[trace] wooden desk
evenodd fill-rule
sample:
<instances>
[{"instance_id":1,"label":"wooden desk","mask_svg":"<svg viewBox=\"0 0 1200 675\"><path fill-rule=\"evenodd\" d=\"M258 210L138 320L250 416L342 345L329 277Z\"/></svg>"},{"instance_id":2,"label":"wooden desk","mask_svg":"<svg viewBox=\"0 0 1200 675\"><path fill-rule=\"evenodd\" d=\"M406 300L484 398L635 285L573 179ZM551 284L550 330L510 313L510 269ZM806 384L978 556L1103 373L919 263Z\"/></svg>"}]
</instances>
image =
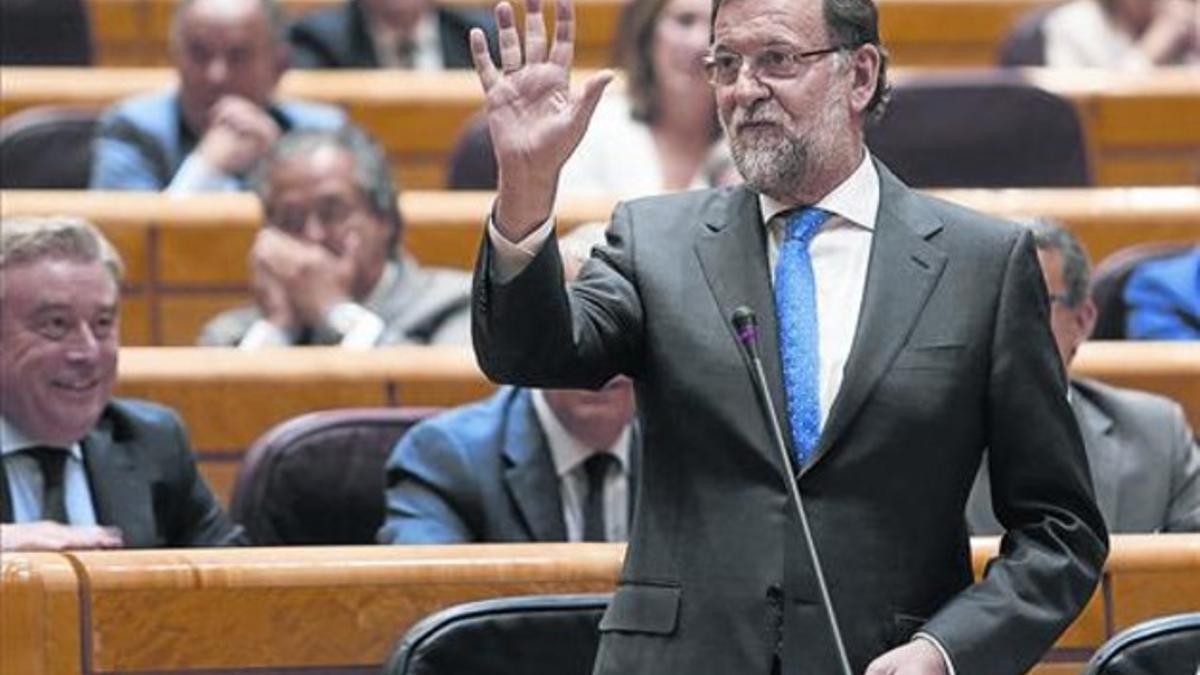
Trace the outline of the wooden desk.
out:
<instances>
[{"instance_id":1,"label":"wooden desk","mask_svg":"<svg viewBox=\"0 0 1200 675\"><path fill-rule=\"evenodd\" d=\"M0 562L0 586L5 602L0 607L0 643L5 647L0 670L5 675L143 672L228 672L267 669L376 673L398 640L415 622L442 608L476 599L525 594L610 591L615 584L625 547L617 544L521 544L423 547L359 547L81 552L61 554L7 554ZM1095 603L1068 631L1051 656L1059 663L1044 663L1032 672L1041 675L1076 673L1092 650L1131 622L1200 607L1200 535L1119 535L1112 537L1111 552ZM972 540L973 561L977 576L999 547L996 537Z\"/></svg>"},{"instance_id":2,"label":"wooden desk","mask_svg":"<svg viewBox=\"0 0 1200 675\"><path fill-rule=\"evenodd\" d=\"M249 195L214 195L191 199L170 199L156 193L108 193L40 191L0 192L0 215L44 215L64 213L95 221L120 250L128 269L123 298L123 342L127 345L191 345L204 322L221 310L249 301L246 257L261 218L258 201ZM955 190L935 192L942 197L991 213L1016 218L1042 215L1059 219L1072 228L1096 261L1126 246L1149 241L1200 242L1200 188L1097 188L1089 189ZM491 193L408 191L400 201L407 222L406 245L425 264L471 269L481 237L482 219L490 207ZM582 222L607 219L613 203L611 199L565 200L558 211L560 226L568 228Z\"/></svg>"},{"instance_id":3,"label":"wooden desk","mask_svg":"<svg viewBox=\"0 0 1200 675\"><path fill-rule=\"evenodd\" d=\"M1080 112L1098 185L1192 185L1200 183L1200 70L1182 68L1146 74L1026 71L1029 80L1072 101ZM447 157L466 122L482 105L482 92L472 72L430 74L371 71L291 71L282 82L280 95L344 105L353 119L378 137L387 150L405 187L431 189L444 186ZM170 85L176 78L169 69L4 68L0 84L0 116L35 105L58 104L99 109L130 95ZM896 82L930 71L897 69L892 74Z\"/></svg>"},{"instance_id":4,"label":"wooden desk","mask_svg":"<svg viewBox=\"0 0 1200 675\"><path fill-rule=\"evenodd\" d=\"M879 0L881 35L895 62L902 65L985 66L995 63L1000 43L1021 15L1050 3L1054 0ZM150 66L167 64L169 27L174 0L89 0L88 7L91 17L98 64L104 66ZM623 0L576 0L577 24L576 53L577 63L587 68L610 65ZM343 0L283 0L282 4L292 17L340 4ZM446 4L489 9L494 3L484 0L447 0ZM522 25L524 3L517 2L518 25ZM553 16L553 3L547 13Z\"/></svg>"},{"instance_id":5,"label":"wooden desk","mask_svg":"<svg viewBox=\"0 0 1200 675\"><path fill-rule=\"evenodd\" d=\"M1094 378L1118 386L1154 392L1179 402L1184 408L1194 432L1200 432L1200 341L1160 342L1132 341L1093 341L1083 344L1071 368L1073 376Z\"/></svg>"}]
</instances>

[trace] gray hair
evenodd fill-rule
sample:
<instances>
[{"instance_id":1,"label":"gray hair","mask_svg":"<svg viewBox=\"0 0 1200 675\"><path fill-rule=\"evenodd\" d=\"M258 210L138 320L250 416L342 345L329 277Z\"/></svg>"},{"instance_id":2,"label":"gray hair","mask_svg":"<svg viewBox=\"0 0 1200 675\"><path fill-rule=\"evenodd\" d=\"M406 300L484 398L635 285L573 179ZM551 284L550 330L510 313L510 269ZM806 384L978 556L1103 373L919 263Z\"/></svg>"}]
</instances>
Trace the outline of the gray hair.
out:
<instances>
[{"instance_id":1,"label":"gray hair","mask_svg":"<svg viewBox=\"0 0 1200 675\"><path fill-rule=\"evenodd\" d=\"M852 49L868 44L874 45L881 56L876 87L866 109L868 121L877 121L882 117L891 93L891 87L887 75L889 56L881 41L879 31L878 11L874 0L821 0L824 19L833 45L840 45ZM713 0L712 11L712 20L714 28L719 8L731 0ZM738 0L752 2L755 0ZM844 52L839 52L841 58Z\"/></svg>"},{"instance_id":2,"label":"gray hair","mask_svg":"<svg viewBox=\"0 0 1200 675\"><path fill-rule=\"evenodd\" d=\"M270 35L274 43L278 46L284 46L288 45L290 21L286 12L277 0L255 0L267 21ZM169 34L172 41L176 41L184 13L198 0L178 0L174 10Z\"/></svg>"},{"instance_id":3,"label":"gray hair","mask_svg":"<svg viewBox=\"0 0 1200 675\"><path fill-rule=\"evenodd\" d=\"M1090 275L1090 263L1086 252L1077 238L1061 224L1050 219L1038 218L1030 222L1028 226L1033 235L1035 245L1038 250L1058 253L1062 260L1063 281L1066 288L1066 297L1062 300L1067 307L1076 308L1089 297Z\"/></svg>"},{"instance_id":4,"label":"gray hair","mask_svg":"<svg viewBox=\"0 0 1200 675\"><path fill-rule=\"evenodd\" d=\"M123 277L124 267L119 255L113 246L94 225L84 219L67 216L32 217L17 217L0 218L0 269L32 263L47 259L65 259L87 263L99 261L106 267L114 281L119 284Z\"/></svg>"},{"instance_id":5,"label":"gray hair","mask_svg":"<svg viewBox=\"0 0 1200 675\"><path fill-rule=\"evenodd\" d=\"M305 129L288 132L272 146L251 174L249 182L265 209L269 199L271 174L280 163L315 153L324 148L334 148L350 155L353 161L355 184L365 198L373 212L385 220L392 229L388 244L390 253L394 257L403 229L403 218L398 206L398 190L393 178L391 166L385 152L364 132L349 123L336 130Z\"/></svg>"}]
</instances>

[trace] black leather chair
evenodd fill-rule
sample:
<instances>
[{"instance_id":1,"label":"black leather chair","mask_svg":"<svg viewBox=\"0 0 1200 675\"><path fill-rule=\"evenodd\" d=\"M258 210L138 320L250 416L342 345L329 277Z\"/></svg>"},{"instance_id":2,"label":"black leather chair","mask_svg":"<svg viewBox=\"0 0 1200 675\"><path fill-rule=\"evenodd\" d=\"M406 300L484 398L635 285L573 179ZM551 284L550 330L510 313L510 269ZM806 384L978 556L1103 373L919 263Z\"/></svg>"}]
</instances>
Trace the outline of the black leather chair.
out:
<instances>
[{"instance_id":1,"label":"black leather chair","mask_svg":"<svg viewBox=\"0 0 1200 675\"><path fill-rule=\"evenodd\" d=\"M1098 311L1097 320L1091 338L1099 340L1119 340L1126 338L1126 320L1129 309L1124 300L1124 290L1130 276L1137 266L1150 260L1170 256L1187 250L1193 244L1179 243L1147 243L1127 247L1110 255L1097 265L1092 276L1092 297Z\"/></svg>"},{"instance_id":2,"label":"black leather chair","mask_svg":"<svg viewBox=\"0 0 1200 675\"><path fill-rule=\"evenodd\" d=\"M867 128L867 142L872 151L901 178L914 187L975 187L979 188L1087 186L1091 181L1083 131L1074 107L1066 100L1023 81L1019 71L991 70L929 74L907 79L896 86L882 121Z\"/></svg>"},{"instance_id":3,"label":"black leather chair","mask_svg":"<svg viewBox=\"0 0 1200 675\"><path fill-rule=\"evenodd\" d=\"M42 106L24 110L0 120L0 189L85 189L89 185L92 156L92 142L99 115L97 111L55 106Z\"/></svg>"},{"instance_id":4,"label":"black leather chair","mask_svg":"<svg viewBox=\"0 0 1200 675\"><path fill-rule=\"evenodd\" d=\"M294 418L274 427L252 445L238 473L231 508L231 517L244 526L253 545L371 544L384 519L385 463L393 446L413 425L437 411L430 408L363 408L317 412Z\"/></svg>"},{"instance_id":5,"label":"black leather chair","mask_svg":"<svg viewBox=\"0 0 1200 675\"><path fill-rule=\"evenodd\" d=\"M83 66L92 64L93 49L89 18L84 0L1 0L0 5L0 65L13 66Z\"/></svg>"},{"instance_id":6,"label":"black leather chair","mask_svg":"<svg viewBox=\"0 0 1200 675\"><path fill-rule=\"evenodd\" d=\"M1120 633L1109 640L1095 653L1085 669L1082 675L1200 675L1200 612L1161 617L1140 623Z\"/></svg>"},{"instance_id":7,"label":"black leather chair","mask_svg":"<svg viewBox=\"0 0 1200 675\"><path fill-rule=\"evenodd\" d=\"M611 597L609 593L571 595L521 596L468 603L448 608L426 618L411 628L398 645L384 672L390 675L591 675L599 640L598 625Z\"/></svg>"},{"instance_id":8,"label":"black leather chair","mask_svg":"<svg viewBox=\"0 0 1200 675\"><path fill-rule=\"evenodd\" d=\"M474 116L468 123L462 132L448 161L447 187L452 190L495 190L497 186L498 171L486 118L482 113Z\"/></svg>"}]
</instances>

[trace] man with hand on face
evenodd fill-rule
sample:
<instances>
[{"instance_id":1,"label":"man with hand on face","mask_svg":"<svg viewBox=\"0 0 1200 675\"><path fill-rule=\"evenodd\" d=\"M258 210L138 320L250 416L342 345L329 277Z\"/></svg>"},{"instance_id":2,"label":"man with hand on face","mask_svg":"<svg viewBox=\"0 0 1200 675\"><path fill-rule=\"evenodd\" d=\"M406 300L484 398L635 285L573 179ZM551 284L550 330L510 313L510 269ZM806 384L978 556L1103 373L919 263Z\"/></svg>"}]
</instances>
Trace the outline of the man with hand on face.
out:
<instances>
[{"instance_id":1,"label":"man with hand on face","mask_svg":"<svg viewBox=\"0 0 1200 675\"><path fill-rule=\"evenodd\" d=\"M74 548L217 546L241 542L241 530L229 521L198 472L182 424L172 411L151 403L110 397L117 373L120 261L114 249L90 224L67 218L9 218L0 223L0 536L0 550L54 550Z\"/></svg>"},{"instance_id":2,"label":"man with hand on face","mask_svg":"<svg viewBox=\"0 0 1200 675\"><path fill-rule=\"evenodd\" d=\"M705 63L722 124L744 185L635 200L616 207L606 241L570 288L562 288L552 212L560 169L582 136L610 73L596 74L574 93L568 84L574 26L570 1L559 0L553 46L542 25L541 2L531 0L522 44L509 3L497 5L501 60L493 64L480 31L470 36L499 169L499 187L475 274L473 336L482 369L495 380L535 387L597 387L618 374L634 379L643 439L637 512L620 581L602 622L596 674L843 673L789 481L802 493L848 659L844 671L872 675L1014 675L1028 671L1081 610L1095 588L1108 547L1105 526L1094 500L1079 432L1063 394L1066 384L1047 322L1047 300L1030 234L1017 226L911 191L865 150L863 128L886 95L886 63L872 0L714 0L712 45ZM981 581L974 584L964 506L985 448L1006 538ZM767 400L779 411L787 459L781 459L732 317L743 305L756 309Z\"/></svg>"},{"instance_id":3,"label":"man with hand on face","mask_svg":"<svg viewBox=\"0 0 1200 675\"><path fill-rule=\"evenodd\" d=\"M333 129L345 122L342 111L322 104L274 100L274 90L288 66L287 20L276 0L180 0L175 10L171 32L171 57L180 79L176 89L140 96L116 104L102 119L97 131L90 188L105 190L164 190L176 194L244 189L245 176L280 135L294 129Z\"/></svg>"},{"instance_id":4,"label":"man with hand on face","mask_svg":"<svg viewBox=\"0 0 1200 675\"><path fill-rule=\"evenodd\" d=\"M543 390L504 387L490 398L430 418L408 431L394 449L387 465L387 514L377 539L383 544L431 544L538 541L626 541L633 503L631 490L639 452L637 434L633 431L634 401L632 382L618 375L597 391L565 389ZM564 260L564 279L570 282L603 236L601 224L579 225L559 242Z\"/></svg>"},{"instance_id":5,"label":"man with hand on face","mask_svg":"<svg viewBox=\"0 0 1200 675\"><path fill-rule=\"evenodd\" d=\"M1081 429L1098 504L1111 533L1200 532L1200 452L1180 404L1151 393L1113 387L1094 380L1071 378L1067 398ZM1051 303L1050 324L1064 366L1069 368L1080 346L1090 337L1097 318L1097 309L1091 298L1088 257L1077 239L1068 231L1049 221L1037 221L1031 226ZM967 518L973 535L995 535L1003 532L992 511L990 483L986 466L980 473L968 503Z\"/></svg>"},{"instance_id":6,"label":"man with hand on face","mask_svg":"<svg viewBox=\"0 0 1200 675\"><path fill-rule=\"evenodd\" d=\"M334 131L303 131L290 133L273 146L252 180L265 214L265 227L259 232L249 258L256 304L219 314L206 325L198 340L199 345L250 348L292 345L340 345L348 347L406 344L467 344L469 340L469 274L455 270L422 267L401 248L403 224L388 160L379 147L353 126Z\"/></svg>"},{"instance_id":7,"label":"man with hand on face","mask_svg":"<svg viewBox=\"0 0 1200 675\"><path fill-rule=\"evenodd\" d=\"M494 38L495 25L489 13L479 10L437 6L436 0L346 0L341 6L307 14L295 22L290 33L294 65L301 68L396 68L431 71L472 67L467 32L476 26Z\"/></svg>"}]
</instances>

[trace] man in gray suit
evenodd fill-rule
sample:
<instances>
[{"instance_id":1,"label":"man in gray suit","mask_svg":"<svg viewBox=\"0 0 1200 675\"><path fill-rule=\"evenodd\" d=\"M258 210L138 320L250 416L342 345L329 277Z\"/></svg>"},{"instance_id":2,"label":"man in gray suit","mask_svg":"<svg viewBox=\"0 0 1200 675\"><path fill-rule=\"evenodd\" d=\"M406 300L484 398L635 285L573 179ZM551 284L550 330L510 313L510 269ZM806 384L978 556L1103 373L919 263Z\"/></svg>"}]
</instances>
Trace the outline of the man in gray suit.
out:
<instances>
[{"instance_id":1,"label":"man in gray suit","mask_svg":"<svg viewBox=\"0 0 1200 675\"><path fill-rule=\"evenodd\" d=\"M1093 380L1072 378L1068 398L1081 430L1097 501L1110 531L1131 533L1200 531L1200 453L1182 407L1174 401L1149 393L1113 387ZM1051 300L1051 327L1064 365L1070 366L1080 345L1088 339L1096 322L1097 310L1090 296L1090 276L1087 255L1076 238L1062 227L1041 220L1032 226L1042 270ZM997 534L1002 531L992 511L987 467L982 468L968 503L968 523L973 534Z\"/></svg>"},{"instance_id":2,"label":"man in gray suit","mask_svg":"<svg viewBox=\"0 0 1200 675\"><path fill-rule=\"evenodd\" d=\"M206 325L197 342L202 345L252 348L289 345L340 345L348 347L405 344L467 344L469 332L469 275L458 270L423 268L401 248L403 221L386 155L364 133L348 126L336 131L303 131L287 135L274 146L253 179L265 213L266 226L259 232L250 256L255 304L221 313Z\"/></svg>"},{"instance_id":3,"label":"man in gray suit","mask_svg":"<svg viewBox=\"0 0 1200 675\"><path fill-rule=\"evenodd\" d=\"M529 2L523 57L511 5L498 5L501 64L490 62L481 32L471 36L499 167L499 190L476 271L473 310L476 353L489 377L535 387L598 386L619 372L634 378L644 441L636 513L621 581L603 620L595 671L601 674L839 673L814 571L784 481L798 480L853 672L871 675L1014 674L1028 671L1075 616L1094 589L1107 549L1107 534L1093 498L1081 441L1063 393L1066 385L1047 324L1047 302L1030 236L1021 228L910 191L864 150L863 126L886 92L875 5L860 0L717 0L712 46L705 64L731 151L747 185L644 199L617 206L607 239L569 290L561 288L552 214L558 172L583 133L610 74L600 73L570 91L572 7L559 0L553 48L540 27L540 3ZM963 508L986 446L1008 536L984 578L974 584ZM791 461L781 462L729 318L743 304L757 309L768 390L782 419Z\"/></svg>"}]
</instances>

